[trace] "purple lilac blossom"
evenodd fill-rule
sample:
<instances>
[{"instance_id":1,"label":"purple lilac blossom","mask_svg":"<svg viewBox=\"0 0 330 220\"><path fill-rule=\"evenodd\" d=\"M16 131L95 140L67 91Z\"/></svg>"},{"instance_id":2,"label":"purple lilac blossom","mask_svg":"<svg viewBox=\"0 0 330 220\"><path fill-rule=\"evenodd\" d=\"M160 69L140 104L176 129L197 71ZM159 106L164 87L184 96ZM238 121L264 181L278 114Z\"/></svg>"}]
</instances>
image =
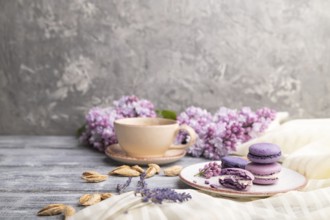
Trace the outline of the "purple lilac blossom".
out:
<instances>
[{"instance_id":1,"label":"purple lilac blossom","mask_svg":"<svg viewBox=\"0 0 330 220\"><path fill-rule=\"evenodd\" d=\"M203 109L195 107L189 107L177 117L179 124L186 124L192 127L196 132L198 136L197 143L188 149L187 153L195 157L203 157L214 160L217 160L226 155L231 151L235 151L237 145L245 142L259 135L266 130L270 123L275 119L276 113L274 110L267 108L262 108L254 112L249 108L245 107L240 110L231 109L222 107L215 113L213 117L210 113ZM187 134L181 133L179 136L179 140L181 141L186 139Z\"/></svg>"},{"instance_id":2,"label":"purple lilac blossom","mask_svg":"<svg viewBox=\"0 0 330 220\"><path fill-rule=\"evenodd\" d=\"M259 123L261 124L260 129L261 132L267 129L269 125L276 117L276 111L273 110L268 108L261 108L256 111L256 113L258 117L257 123Z\"/></svg>"},{"instance_id":3,"label":"purple lilac blossom","mask_svg":"<svg viewBox=\"0 0 330 220\"><path fill-rule=\"evenodd\" d=\"M226 129L225 124L221 123L217 123L211 122L207 128L207 134L201 137L202 139L203 137L205 145L204 146L203 157L210 159L218 160L219 159L223 156L227 155L228 153L228 149L225 145L225 143L223 137L224 137L226 133Z\"/></svg>"},{"instance_id":4,"label":"purple lilac blossom","mask_svg":"<svg viewBox=\"0 0 330 220\"><path fill-rule=\"evenodd\" d=\"M125 96L116 101L114 101L114 105L116 110L118 114L123 116L124 118L131 117L156 117L156 114L153 103L147 100L143 99L139 99L138 97L134 96Z\"/></svg>"},{"instance_id":5,"label":"purple lilac blossom","mask_svg":"<svg viewBox=\"0 0 330 220\"><path fill-rule=\"evenodd\" d=\"M94 107L87 113L86 118L86 123L85 130L80 137L80 141L83 143L88 144L100 151L104 151L106 146L117 143L117 139L114 132L114 124L113 124L116 119L122 118L122 116L117 114L115 110L111 108L104 108Z\"/></svg>"},{"instance_id":6,"label":"purple lilac blossom","mask_svg":"<svg viewBox=\"0 0 330 220\"><path fill-rule=\"evenodd\" d=\"M200 168L198 173L193 176L200 176L205 178L208 179L212 177L220 175L221 169L221 163L219 164L216 162L212 162L205 164L203 168Z\"/></svg>"},{"instance_id":7,"label":"purple lilac blossom","mask_svg":"<svg viewBox=\"0 0 330 220\"><path fill-rule=\"evenodd\" d=\"M118 143L114 130L114 121L121 118L134 117L156 117L156 113L153 105L150 101L139 98L135 96L124 96L118 100L114 101L114 107L105 108L95 107L88 112L86 116L86 121L85 130L79 138L81 142L90 145L98 150L103 152L107 146L113 144Z\"/></svg>"},{"instance_id":8,"label":"purple lilac blossom","mask_svg":"<svg viewBox=\"0 0 330 220\"><path fill-rule=\"evenodd\" d=\"M192 106L190 107L189 107L177 117L177 121L178 121L180 125L185 124L193 128L198 136L198 138L196 144L188 149L188 154L189 154L195 157L199 157L203 155L204 148L205 144L205 138L202 137L209 135L207 134L208 128L212 122L212 115L207 110ZM181 143L187 140L187 133L183 132L180 132L177 139Z\"/></svg>"},{"instance_id":9,"label":"purple lilac blossom","mask_svg":"<svg viewBox=\"0 0 330 220\"><path fill-rule=\"evenodd\" d=\"M189 107L177 117L177 121L181 124L179 125L184 124L188 125L193 128L198 135L201 135L206 133L206 129L208 125L212 122L212 115L207 110L196 107L190 106L192 107Z\"/></svg>"}]
</instances>

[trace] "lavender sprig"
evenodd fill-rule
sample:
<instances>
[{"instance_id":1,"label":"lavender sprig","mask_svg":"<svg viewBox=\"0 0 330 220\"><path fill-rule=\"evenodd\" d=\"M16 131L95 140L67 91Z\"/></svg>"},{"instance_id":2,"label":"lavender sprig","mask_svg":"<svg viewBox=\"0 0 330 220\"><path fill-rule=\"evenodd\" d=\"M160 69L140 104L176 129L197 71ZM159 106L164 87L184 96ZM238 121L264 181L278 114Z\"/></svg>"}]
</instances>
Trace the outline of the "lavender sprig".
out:
<instances>
[{"instance_id":1,"label":"lavender sprig","mask_svg":"<svg viewBox=\"0 0 330 220\"><path fill-rule=\"evenodd\" d=\"M150 189L144 190L144 191L142 195L142 201L145 202L151 201L151 202L159 204L162 204L163 201L182 202L186 201L192 198L190 194L188 193L179 193L172 189L168 188L154 188L156 189L148 190Z\"/></svg>"},{"instance_id":2,"label":"lavender sprig","mask_svg":"<svg viewBox=\"0 0 330 220\"><path fill-rule=\"evenodd\" d=\"M118 194L120 194L130 185L132 178L133 177L129 177L127 181L123 184L117 184L116 190Z\"/></svg>"},{"instance_id":3,"label":"lavender sprig","mask_svg":"<svg viewBox=\"0 0 330 220\"><path fill-rule=\"evenodd\" d=\"M140 194L142 197L142 201L144 202L148 202L150 201L154 203L161 204L164 200L168 201L177 202L181 202L186 201L192 198L190 194L188 193L179 193L172 189L168 188L161 188L149 189L147 184L145 180L146 174L147 173L143 173L140 175L140 179L138 182L137 187L135 191L135 195Z\"/></svg>"},{"instance_id":4,"label":"lavender sprig","mask_svg":"<svg viewBox=\"0 0 330 220\"><path fill-rule=\"evenodd\" d=\"M161 204L162 204L163 201L182 202L186 201L192 198L190 194L188 193L179 193L172 189L168 188L159 188L149 189L147 184L145 180L146 176L145 172L141 174L135 190L135 196L140 195L141 195L142 199L142 202L148 202L150 201L154 203ZM124 183L126 184L117 184L117 188L116 189L119 194L121 193L130 185L132 177L128 177L130 178Z\"/></svg>"},{"instance_id":5,"label":"lavender sprig","mask_svg":"<svg viewBox=\"0 0 330 220\"><path fill-rule=\"evenodd\" d=\"M141 194L146 190L148 189L148 185L145 180L146 176L146 173L144 172L140 174L140 179L137 184L137 187L135 191L135 195L139 193Z\"/></svg>"}]
</instances>

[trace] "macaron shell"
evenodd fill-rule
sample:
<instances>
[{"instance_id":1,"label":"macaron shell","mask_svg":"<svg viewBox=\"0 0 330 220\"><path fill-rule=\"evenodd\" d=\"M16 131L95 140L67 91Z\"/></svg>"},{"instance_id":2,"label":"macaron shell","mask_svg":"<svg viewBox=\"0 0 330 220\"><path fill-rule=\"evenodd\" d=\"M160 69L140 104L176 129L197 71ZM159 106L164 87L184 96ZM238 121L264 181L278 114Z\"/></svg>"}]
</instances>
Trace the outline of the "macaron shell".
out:
<instances>
[{"instance_id":1,"label":"macaron shell","mask_svg":"<svg viewBox=\"0 0 330 220\"><path fill-rule=\"evenodd\" d=\"M281 166L279 163L264 164L252 163L254 162L247 164L246 169L247 170L251 172L252 174L259 175L271 175L275 173L279 173L280 172L282 167Z\"/></svg>"},{"instance_id":2,"label":"macaron shell","mask_svg":"<svg viewBox=\"0 0 330 220\"><path fill-rule=\"evenodd\" d=\"M226 156L221 159L222 163L222 168L238 168L245 169L246 165L250 162L248 160L240 157L234 156Z\"/></svg>"},{"instance_id":3,"label":"macaron shell","mask_svg":"<svg viewBox=\"0 0 330 220\"><path fill-rule=\"evenodd\" d=\"M241 177L242 179L249 180L249 179L252 180L254 179L254 175L249 171L243 169L237 168L226 168L221 170L220 175L232 175Z\"/></svg>"},{"instance_id":4,"label":"macaron shell","mask_svg":"<svg viewBox=\"0 0 330 220\"><path fill-rule=\"evenodd\" d=\"M261 156L253 155L249 153L247 156L250 161L257 163L265 164L274 163L278 161L279 161L279 160L281 156L279 153L279 155L271 156Z\"/></svg>"},{"instance_id":5,"label":"macaron shell","mask_svg":"<svg viewBox=\"0 0 330 220\"><path fill-rule=\"evenodd\" d=\"M278 162L281 157L281 150L279 146L274 144L268 143L258 143L250 146L249 149L248 158L253 162L260 163L264 164Z\"/></svg>"},{"instance_id":6,"label":"macaron shell","mask_svg":"<svg viewBox=\"0 0 330 220\"><path fill-rule=\"evenodd\" d=\"M281 165L277 163L267 164L260 164L254 163L250 163L246 166L246 170L250 171L255 177L255 178L253 181L254 184L267 185L269 185L277 183L278 179L278 175L273 175L279 173L281 170ZM257 176L262 176L262 178L260 177Z\"/></svg>"},{"instance_id":7,"label":"macaron shell","mask_svg":"<svg viewBox=\"0 0 330 220\"><path fill-rule=\"evenodd\" d=\"M279 146L271 143L257 143L252 145L249 148L249 153L253 154L254 155L264 156L273 155L277 155L282 152Z\"/></svg>"},{"instance_id":8,"label":"macaron shell","mask_svg":"<svg viewBox=\"0 0 330 220\"><path fill-rule=\"evenodd\" d=\"M263 185L269 185L276 184L278 182L278 178L274 179L263 179L255 178L253 181L254 184Z\"/></svg>"}]
</instances>

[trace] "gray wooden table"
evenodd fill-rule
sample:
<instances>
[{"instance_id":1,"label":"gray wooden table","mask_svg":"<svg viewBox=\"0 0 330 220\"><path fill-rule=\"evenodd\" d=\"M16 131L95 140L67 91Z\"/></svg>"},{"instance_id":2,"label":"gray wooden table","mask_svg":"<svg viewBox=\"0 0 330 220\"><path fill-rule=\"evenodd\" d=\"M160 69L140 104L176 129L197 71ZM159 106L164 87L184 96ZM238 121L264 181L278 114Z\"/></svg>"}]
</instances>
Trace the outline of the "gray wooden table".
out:
<instances>
[{"instance_id":1,"label":"gray wooden table","mask_svg":"<svg viewBox=\"0 0 330 220\"><path fill-rule=\"evenodd\" d=\"M78 205L78 200L80 196L87 193L102 192L115 192L116 184L125 182L127 178L123 177L116 177L112 176L106 181L98 183L85 183L80 177L83 172L87 170L95 170L101 173L106 174L116 166L123 165L110 159L106 155L84 146L80 146L75 137L51 136L0 136L0 219L62 219L62 216L46 217L37 217L36 213L44 206L51 203L62 203L74 206L77 211L84 208ZM180 181L178 177L166 177L158 175L147 180L149 187L166 187L182 189L189 187ZM163 166L181 165L185 166L196 163L207 161L203 159L188 157L187 156L176 162ZM133 190L138 179L134 177L131 186L128 190Z\"/></svg>"}]
</instances>

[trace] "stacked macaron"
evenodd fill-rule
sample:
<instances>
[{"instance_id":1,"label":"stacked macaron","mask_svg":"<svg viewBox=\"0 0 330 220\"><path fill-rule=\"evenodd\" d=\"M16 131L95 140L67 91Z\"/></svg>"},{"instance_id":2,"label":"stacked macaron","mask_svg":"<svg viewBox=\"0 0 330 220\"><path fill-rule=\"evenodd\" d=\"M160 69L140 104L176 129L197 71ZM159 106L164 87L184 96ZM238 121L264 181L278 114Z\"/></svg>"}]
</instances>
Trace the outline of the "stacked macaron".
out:
<instances>
[{"instance_id":1,"label":"stacked macaron","mask_svg":"<svg viewBox=\"0 0 330 220\"><path fill-rule=\"evenodd\" d=\"M278 177L281 170L281 164L277 163L281 156L281 152L280 147L274 144L268 143L259 143L249 146L249 152L247 156L251 163L246 165L245 169L251 172L255 177L253 181L254 184L267 185L274 184L278 181Z\"/></svg>"}]
</instances>

